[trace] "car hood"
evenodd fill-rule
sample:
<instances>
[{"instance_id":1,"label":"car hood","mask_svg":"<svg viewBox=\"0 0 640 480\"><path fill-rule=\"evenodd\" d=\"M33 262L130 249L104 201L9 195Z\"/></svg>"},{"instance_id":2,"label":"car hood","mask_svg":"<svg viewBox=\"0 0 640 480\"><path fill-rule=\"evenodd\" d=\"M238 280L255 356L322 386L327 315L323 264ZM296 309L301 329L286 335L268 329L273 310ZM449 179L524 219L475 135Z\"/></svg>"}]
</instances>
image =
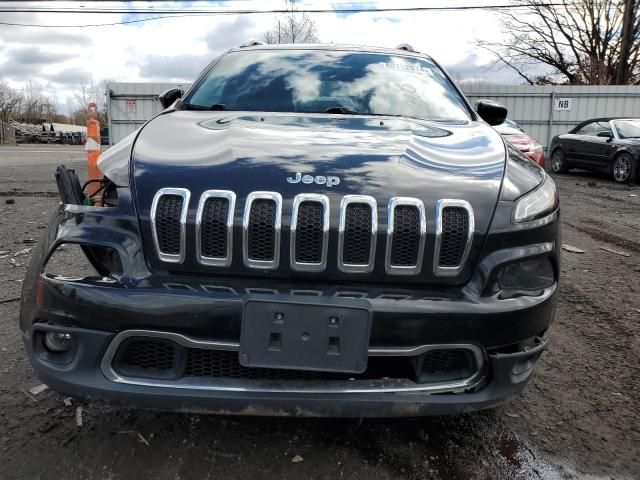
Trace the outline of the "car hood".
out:
<instances>
[{"instance_id":1,"label":"car hood","mask_svg":"<svg viewBox=\"0 0 640 480\"><path fill-rule=\"evenodd\" d=\"M620 139L619 141L621 144L628 145L633 147L640 148L640 138L628 138L624 139Z\"/></svg>"},{"instance_id":2,"label":"car hood","mask_svg":"<svg viewBox=\"0 0 640 480\"><path fill-rule=\"evenodd\" d=\"M386 202L390 195L418 197L430 203L444 196L469 200L478 210L492 209L496 201L505 163L505 147L499 135L486 125L475 123L451 124L419 122L396 118L282 114L261 115L179 111L157 117L141 130L133 149L133 173L140 206L144 207L159 188L168 187L188 188L196 196L206 189L227 189L235 191L240 199L255 190L274 190L288 196L303 193L364 194ZM298 173L319 176L336 176L341 182L331 187L315 184L291 184L286 179Z\"/></svg>"},{"instance_id":3,"label":"car hood","mask_svg":"<svg viewBox=\"0 0 640 480\"><path fill-rule=\"evenodd\" d=\"M314 114L280 114L227 112L174 111L160 115L143 127L132 149L133 182L139 215L144 222L148 218L153 197L160 188L188 188L191 194L188 219L194 219L199 196L208 189L231 190L237 194L236 221L241 221L241 212L247 195L254 191L276 191L283 195L283 233L287 227L287 215L295 195L302 193L322 193L330 197L333 217L342 196L352 194L373 196L381 207L386 206L391 197L415 197L424 201L429 225L433 229L435 202L440 199L462 199L471 203L475 214L476 235L486 233L498 198L506 159L505 145L499 134L486 124L474 122L451 123L418 121L403 118ZM314 183L291 183L299 174L313 176ZM386 215L380 210L381 229L385 227ZM338 178L328 183L320 177ZM332 228L338 223L332 217Z\"/></svg>"}]
</instances>

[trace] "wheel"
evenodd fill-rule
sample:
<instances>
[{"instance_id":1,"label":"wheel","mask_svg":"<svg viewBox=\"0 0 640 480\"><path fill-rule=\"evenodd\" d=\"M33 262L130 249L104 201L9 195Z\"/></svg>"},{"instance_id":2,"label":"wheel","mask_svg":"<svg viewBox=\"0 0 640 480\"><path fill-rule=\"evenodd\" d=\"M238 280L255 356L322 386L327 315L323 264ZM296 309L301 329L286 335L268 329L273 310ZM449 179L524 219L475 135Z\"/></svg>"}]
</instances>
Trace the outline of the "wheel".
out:
<instances>
[{"instance_id":1,"label":"wheel","mask_svg":"<svg viewBox=\"0 0 640 480\"><path fill-rule=\"evenodd\" d=\"M619 183L625 183L634 179L636 175L636 163L630 154L626 153L621 153L615 157L611 170L611 174L614 180Z\"/></svg>"},{"instance_id":2,"label":"wheel","mask_svg":"<svg viewBox=\"0 0 640 480\"><path fill-rule=\"evenodd\" d=\"M569 168L565 160L565 155L563 151L559 148L553 151L551 158L551 168L554 173L564 173L568 172Z\"/></svg>"}]
</instances>

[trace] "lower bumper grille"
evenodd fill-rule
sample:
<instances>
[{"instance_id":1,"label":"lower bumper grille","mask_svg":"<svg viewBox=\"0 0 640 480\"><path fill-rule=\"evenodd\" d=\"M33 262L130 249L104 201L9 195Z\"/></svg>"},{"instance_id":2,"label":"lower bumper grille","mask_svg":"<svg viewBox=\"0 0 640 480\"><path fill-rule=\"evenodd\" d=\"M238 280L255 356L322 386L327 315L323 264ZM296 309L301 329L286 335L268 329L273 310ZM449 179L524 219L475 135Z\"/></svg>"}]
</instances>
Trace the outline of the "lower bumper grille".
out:
<instances>
[{"instance_id":1,"label":"lower bumper grille","mask_svg":"<svg viewBox=\"0 0 640 480\"><path fill-rule=\"evenodd\" d=\"M462 347L440 348L413 355L391 356L370 356L367 370L361 374L342 373L244 367L238 362L238 351L188 346L168 338L130 336L116 346L112 357L106 359L114 373L120 378L128 379L128 384L140 381L165 381L169 387L172 382L186 382L193 381L200 385L204 382L227 381L260 381L277 382L281 385L291 382L310 382L316 385L320 382L345 382L353 385L366 380L368 385L373 381L410 383L417 386L455 383L477 377L482 367L475 351Z\"/></svg>"}]
</instances>

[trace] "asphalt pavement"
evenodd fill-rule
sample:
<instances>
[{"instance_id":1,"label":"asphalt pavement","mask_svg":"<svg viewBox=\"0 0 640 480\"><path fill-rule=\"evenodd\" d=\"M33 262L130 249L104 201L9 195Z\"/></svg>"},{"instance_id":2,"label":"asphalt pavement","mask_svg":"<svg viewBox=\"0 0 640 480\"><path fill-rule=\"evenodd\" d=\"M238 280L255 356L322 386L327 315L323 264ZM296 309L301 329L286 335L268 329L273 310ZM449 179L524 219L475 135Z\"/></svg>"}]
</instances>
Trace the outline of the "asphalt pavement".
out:
<instances>
[{"instance_id":1,"label":"asphalt pavement","mask_svg":"<svg viewBox=\"0 0 640 480\"><path fill-rule=\"evenodd\" d=\"M52 171L60 163L84 173L85 154L81 147L55 146L0 147L0 419L0 479L266 479L495 479L640 478L640 336L640 187L617 185L604 176L579 172L555 177L560 193L564 243L583 249L586 253L563 252L561 295L555 322L550 331L550 346L542 357L533 380L521 395L494 410L442 418L366 419L311 419L213 416L188 413L164 413L118 408L70 399L51 390L29 390L42 384L28 364L18 327L19 295L30 253L58 202Z\"/></svg>"}]
</instances>

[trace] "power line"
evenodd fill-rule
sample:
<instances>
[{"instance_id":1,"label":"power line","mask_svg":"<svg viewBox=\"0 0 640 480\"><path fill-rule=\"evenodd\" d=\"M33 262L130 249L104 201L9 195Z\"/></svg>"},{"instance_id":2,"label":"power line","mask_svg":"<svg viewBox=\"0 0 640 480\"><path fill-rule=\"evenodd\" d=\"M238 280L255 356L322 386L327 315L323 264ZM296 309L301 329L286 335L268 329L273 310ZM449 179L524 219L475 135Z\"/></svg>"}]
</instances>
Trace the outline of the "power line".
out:
<instances>
[{"instance_id":1,"label":"power line","mask_svg":"<svg viewBox=\"0 0 640 480\"><path fill-rule=\"evenodd\" d=\"M111 8L85 8L69 7L65 8L33 7L0 7L0 12L5 13L61 13L68 14L72 13L83 14L162 14L166 15L191 13L214 15L272 14L281 14L290 13L291 9L282 8L265 10L247 9L174 9L165 8L161 9ZM304 8L296 8L295 13L382 13L405 12L436 11L492 10L520 9L525 8L562 6L562 4L541 2L540 3L523 5L517 4L469 5L426 7L394 7L372 8L320 8L316 9Z\"/></svg>"},{"instance_id":2,"label":"power line","mask_svg":"<svg viewBox=\"0 0 640 480\"><path fill-rule=\"evenodd\" d=\"M80 28L114 26L154 21L171 18L180 18L192 16L223 15L281 14L291 13L291 9L275 9L267 10L245 9L187 9L165 8L157 10L153 9L127 8L118 7L112 8L84 8L72 7L60 8L40 7L36 8L30 7L0 7L0 13L27 13L82 14L123 14L152 15L156 16L146 18L105 23L70 25L41 24L9 22L0 22L0 25L24 27L55 28ZM323 13L343 14L366 13L392 13L438 11L501 10L529 8L533 6L546 7L562 6L562 4L541 2L540 3L524 5L515 4L473 5L418 7L365 8L357 7L331 9L295 8L296 13ZM372 2L349 2L348 5L359 4L357 5L372 4ZM43 1L41 0L28 0L32 1Z\"/></svg>"},{"instance_id":3,"label":"power line","mask_svg":"<svg viewBox=\"0 0 640 480\"><path fill-rule=\"evenodd\" d=\"M113 26L131 24L172 18L195 17L199 17L206 16L206 14L184 14L180 15L163 15L159 16L133 20L122 21L109 23L74 25L53 25L18 23L4 22L0 22L0 25L11 26L29 27L48 28L81 28L96 27Z\"/></svg>"}]
</instances>

